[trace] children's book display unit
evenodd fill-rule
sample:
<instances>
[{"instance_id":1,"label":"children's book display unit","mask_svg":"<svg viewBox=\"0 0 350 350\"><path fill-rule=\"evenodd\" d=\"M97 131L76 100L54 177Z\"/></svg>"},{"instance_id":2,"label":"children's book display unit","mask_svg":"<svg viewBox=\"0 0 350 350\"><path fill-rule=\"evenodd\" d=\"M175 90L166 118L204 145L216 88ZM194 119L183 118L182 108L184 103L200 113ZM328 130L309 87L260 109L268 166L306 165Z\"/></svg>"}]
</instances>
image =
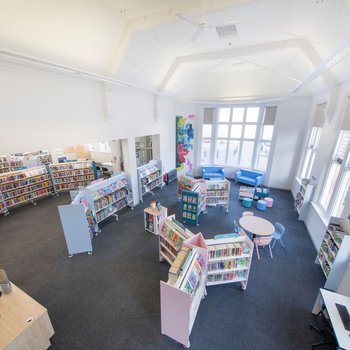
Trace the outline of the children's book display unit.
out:
<instances>
[{"instance_id":1,"label":"children's book display unit","mask_svg":"<svg viewBox=\"0 0 350 350\"><path fill-rule=\"evenodd\" d=\"M156 235L160 234L159 233L159 222L167 217L167 208L160 205L153 208L149 207L144 209L144 222L145 230L146 230Z\"/></svg>"},{"instance_id":2,"label":"children's book display unit","mask_svg":"<svg viewBox=\"0 0 350 350\"><path fill-rule=\"evenodd\" d=\"M177 256L181 250L183 242L194 235L190 230L185 228L182 224L175 219L175 215L172 215L164 219L159 222L159 260L162 261L166 260L171 265L173 264Z\"/></svg>"},{"instance_id":3,"label":"children's book display unit","mask_svg":"<svg viewBox=\"0 0 350 350\"><path fill-rule=\"evenodd\" d=\"M36 205L37 200L50 195L53 195L53 187L48 169L44 166L37 167L4 173L0 175L0 191L6 207L9 209L18 205L30 202Z\"/></svg>"},{"instance_id":4,"label":"children's book display unit","mask_svg":"<svg viewBox=\"0 0 350 350\"><path fill-rule=\"evenodd\" d=\"M190 346L189 338L201 301L206 295L207 257L207 248L202 234L199 233L184 242L183 246L188 248L188 250L181 251L174 262L167 282L160 281L161 320L161 333L168 336L177 341L187 348Z\"/></svg>"},{"instance_id":5,"label":"children's book display unit","mask_svg":"<svg viewBox=\"0 0 350 350\"><path fill-rule=\"evenodd\" d=\"M0 173L4 173L11 172L22 169L23 168L23 164L21 160L17 158L12 159L8 160L7 159L6 157L1 156L0 159Z\"/></svg>"},{"instance_id":6,"label":"children's book display unit","mask_svg":"<svg viewBox=\"0 0 350 350\"><path fill-rule=\"evenodd\" d=\"M75 162L59 163L50 164L49 166L53 184L54 186L55 192L67 191L75 189L79 187L84 187L88 186L91 182L95 180L93 163L90 161L79 161Z\"/></svg>"},{"instance_id":7,"label":"children's book display unit","mask_svg":"<svg viewBox=\"0 0 350 350\"><path fill-rule=\"evenodd\" d=\"M345 229L341 218L332 217L326 231L317 256L316 263L320 263L323 271L327 279L325 286L325 288L332 290L337 290L339 284L344 274L346 269L350 262L350 235Z\"/></svg>"},{"instance_id":8,"label":"children's book display unit","mask_svg":"<svg viewBox=\"0 0 350 350\"><path fill-rule=\"evenodd\" d=\"M182 191L186 190L191 191L199 180L189 175L180 175L178 178L178 183L177 196L179 201L181 201L182 197Z\"/></svg>"},{"instance_id":9,"label":"children's book display unit","mask_svg":"<svg viewBox=\"0 0 350 350\"><path fill-rule=\"evenodd\" d=\"M2 214L6 216L9 213L4 201L1 191L0 192L0 214Z\"/></svg>"},{"instance_id":10,"label":"children's book display unit","mask_svg":"<svg viewBox=\"0 0 350 350\"><path fill-rule=\"evenodd\" d=\"M206 185L206 205L209 206L217 206L219 205L224 207L227 213L228 211L229 200L230 190L230 183L227 179L221 180L217 180L213 179L211 180L207 180L205 181Z\"/></svg>"},{"instance_id":11,"label":"children's book display unit","mask_svg":"<svg viewBox=\"0 0 350 350\"><path fill-rule=\"evenodd\" d=\"M247 286L250 268L254 247L254 245L245 233L241 230L237 237L233 237L212 239L206 239L205 242L208 248L208 273L207 286L230 283L241 282L241 290L245 290Z\"/></svg>"},{"instance_id":12,"label":"children's book display unit","mask_svg":"<svg viewBox=\"0 0 350 350\"><path fill-rule=\"evenodd\" d=\"M244 186L240 186L239 193L239 195L238 199L241 200L244 198L249 198L253 199L254 197L255 189L254 187Z\"/></svg>"},{"instance_id":13,"label":"children's book display unit","mask_svg":"<svg viewBox=\"0 0 350 350\"><path fill-rule=\"evenodd\" d=\"M301 185L299 191L296 196L295 205L295 207L299 215L298 219L303 221L305 218L308 211L309 205L310 207L311 200L315 185L313 183L312 184L310 179L302 179L301 181Z\"/></svg>"},{"instance_id":14,"label":"children's book display unit","mask_svg":"<svg viewBox=\"0 0 350 350\"><path fill-rule=\"evenodd\" d=\"M182 192L182 200L181 204L182 214L182 219L184 222L193 224L199 226L199 214L203 212L205 215L206 211L206 188L205 181L203 180L196 183L192 191L184 190Z\"/></svg>"},{"instance_id":15,"label":"children's book display unit","mask_svg":"<svg viewBox=\"0 0 350 350\"><path fill-rule=\"evenodd\" d=\"M140 201L143 202L143 196L148 193L153 194L152 190L158 187L162 188L162 164L161 160L151 160L150 162L144 165L137 168L138 182L138 187L139 191Z\"/></svg>"}]
</instances>

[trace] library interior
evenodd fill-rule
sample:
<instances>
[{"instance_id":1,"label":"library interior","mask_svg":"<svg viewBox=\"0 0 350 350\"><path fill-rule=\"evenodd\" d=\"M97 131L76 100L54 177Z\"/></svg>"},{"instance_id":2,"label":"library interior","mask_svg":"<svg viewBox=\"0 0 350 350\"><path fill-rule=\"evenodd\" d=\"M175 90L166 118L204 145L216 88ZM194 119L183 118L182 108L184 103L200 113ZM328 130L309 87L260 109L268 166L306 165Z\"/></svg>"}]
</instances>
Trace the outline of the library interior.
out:
<instances>
[{"instance_id":1,"label":"library interior","mask_svg":"<svg viewBox=\"0 0 350 350\"><path fill-rule=\"evenodd\" d=\"M350 349L350 70L350 1L343 0L72 0L4 0L0 7L0 350L133 349L253 350Z\"/></svg>"}]
</instances>

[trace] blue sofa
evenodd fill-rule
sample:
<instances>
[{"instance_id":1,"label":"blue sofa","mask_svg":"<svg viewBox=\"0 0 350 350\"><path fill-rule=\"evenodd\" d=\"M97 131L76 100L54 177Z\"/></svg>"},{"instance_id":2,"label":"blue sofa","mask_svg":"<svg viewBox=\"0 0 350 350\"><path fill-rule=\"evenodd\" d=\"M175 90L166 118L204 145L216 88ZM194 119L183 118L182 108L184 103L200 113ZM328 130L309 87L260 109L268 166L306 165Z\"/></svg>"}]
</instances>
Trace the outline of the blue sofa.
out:
<instances>
[{"instance_id":1,"label":"blue sofa","mask_svg":"<svg viewBox=\"0 0 350 350\"><path fill-rule=\"evenodd\" d=\"M264 178L264 174L260 172L245 169L241 169L235 173L235 178L236 182L239 182L247 184L253 186L258 186L262 184Z\"/></svg>"},{"instance_id":2,"label":"blue sofa","mask_svg":"<svg viewBox=\"0 0 350 350\"><path fill-rule=\"evenodd\" d=\"M224 179L224 168L220 167L209 166L206 166L202 167L202 175L203 179Z\"/></svg>"}]
</instances>

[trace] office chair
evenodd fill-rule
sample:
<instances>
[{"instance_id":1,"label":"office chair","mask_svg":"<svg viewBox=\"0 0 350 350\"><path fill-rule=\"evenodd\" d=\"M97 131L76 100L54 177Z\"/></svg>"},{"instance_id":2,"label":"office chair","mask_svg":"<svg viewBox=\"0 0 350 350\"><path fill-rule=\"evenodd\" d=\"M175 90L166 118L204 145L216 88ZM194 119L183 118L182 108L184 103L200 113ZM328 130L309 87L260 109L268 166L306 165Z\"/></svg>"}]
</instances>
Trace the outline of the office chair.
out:
<instances>
[{"instance_id":1,"label":"office chair","mask_svg":"<svg viewBox=\"0 0 350 350\"><path fill-rule=\"evenodd\" d=\"M335 344L336 344L334 332L333 333L332 327L329 322L326 316L324 314L322 309L316 316L315 321L315 323L311 323L309 328L314 330L318 333L324 337L320 340L313 344L312 345L312 349L314 349L320 346L326 345L330 345L332 349Z\"/></svg>"},{"instance_id":2,"label":"office chair","mask_svg":"<svg viewBox=\"0 0 350 350\"><path fill-rule=\"evenodd\" d=\"M283 235L284 237L285 231L285 227L281 224L277 222L273 225L275 226L275 231L272 237L274 240L273 244L272 245L272 249L273 249L278 239L278 242L279 240L283 248L285 248L285 246L282 240Z\"/></svg>"}]
</instances>

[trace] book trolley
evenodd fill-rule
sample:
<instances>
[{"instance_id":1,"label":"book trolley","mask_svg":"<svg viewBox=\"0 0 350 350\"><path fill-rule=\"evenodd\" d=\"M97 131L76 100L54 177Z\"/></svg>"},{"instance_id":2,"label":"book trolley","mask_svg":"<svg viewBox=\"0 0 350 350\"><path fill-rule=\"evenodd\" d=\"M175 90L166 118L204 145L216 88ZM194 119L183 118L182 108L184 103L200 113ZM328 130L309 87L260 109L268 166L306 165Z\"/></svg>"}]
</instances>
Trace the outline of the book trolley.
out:
<instances>
[{"instance_id":1,"label":"book trolley","mask_svg":"<svg viewBox=\"0 0 350 350\"><path fill-rule=\"evenodd\" d=\"M165 260L171 265L173 264L177 256L181 250L183 242L193 236L192 232L184 227L180 222L175 219L175 215L172 215L160 221L159 226L159 259L161 262Z\"/></svg>"},{"instance_id":2,"label":"book trolley","mask_svg":"<svg viewBox=\"0 0 350 350\"><path fill-rule=\"evenodd\" d=\"M190 346L189 338L201 301L206 295L207 253L207 249L203 235L199 233L183 242L184 249L175 260L167 282L161 281L160 286L161 322L161 333L168 336L182 344L187 348Z\"/></svg>"},{"instance_id":3,"label":"book trolley","mask_svg":"<svg viewBox=\"0 0 350 350\"><path fill-rule=\"evenodd\" d=\"M75 189L79 187L84 187L88 186L91 182L95 180L94 169L94 164L90 161L78 161L76 162L58 163L50 164L49 166L53 184L56 193L63 191L67 191Z\"/></svg>"},{"instance_id":4,"label":"book trolley","mask_svg":"<svg viewBox=\"0 0 350 350\"><path fill-rule=\"evenodd\" d=\"M230 191L230 183L227 179L221 180L217 180L213 179L211 180L207 180L205 181L206 185L206 205L209 206L221 206L225 208L226 212L228 212L229 199Z\"/></svg>"},{"instance_id":5,"label":"book trolley","mask_svg":"<svg viewBox=\"0 0 350 350\"><path fill-rule=\"evenodd\" d=\"M199 217L200 213L206 213L206 188L205 181L201 180L196 183L192 191L184 190L182 192L182 199L181 203L182 219L185 223L187 222L199 226Z\"/></svg>"},{"instance_id":6,"label":"book trolley","mask_svg":"<svg viewBox=\"0 0 350 350\"><path fill-rule=\"evenodd\" d=\"M138 187L139 191L140 201L143 202L143 196L148 193L153 194L153 190L157 187L162 188L162 162L159 160L151 160L150 162L144 165L137 168L138 182Z\"/></svg>"},{"instance_id":7,"label":"book trolley","mask_svg":"<svg viewBox=\"0 0 350 350\"><path fill-rule=\"evenodd\" d=\"M151 208L149 207L144 209L144 222L145 230L157 235L159 234L159 225L160 221L167 217L167 208L166 208L162 206L156 206L155 208Z\"/></svg>"},{"instance_id":8,"label":"book trolley","mask_svg":"<svg viewBox=\"0 0 350 350\"><path fill-rule=\"evenodd\" d=\"M254 244L242 230L241 230L238 236L234 237L210 239L206 239L205 242L208 248L208 273L207 286L230 283L241 282L241 290L245 290L247 286L251 262L254 248Z\"/></svg>"},{"instance_id":9,"label":"book trolley","mask_svg":"<svg viewBox=\"0 0 350 350\"><path fill-rule=\"evenodd\" d=\"M9 213L7 208L5 204L5 202L2 195L1 190L0 192L0 214L2 214L6 216Z\"/></svg>"},{"instance_id":10,"label":"book trolley","mask_svg":"<svg viewBox=\"0 0 350 350\"><path fill-rule=\"evenodd\" d=\"M189 175L180 175L178 178L178 184L177 193L178 201L181 201L182 197L182 191L186 190L191 191L199 180Z\"/></svg>"}]
</instances>

